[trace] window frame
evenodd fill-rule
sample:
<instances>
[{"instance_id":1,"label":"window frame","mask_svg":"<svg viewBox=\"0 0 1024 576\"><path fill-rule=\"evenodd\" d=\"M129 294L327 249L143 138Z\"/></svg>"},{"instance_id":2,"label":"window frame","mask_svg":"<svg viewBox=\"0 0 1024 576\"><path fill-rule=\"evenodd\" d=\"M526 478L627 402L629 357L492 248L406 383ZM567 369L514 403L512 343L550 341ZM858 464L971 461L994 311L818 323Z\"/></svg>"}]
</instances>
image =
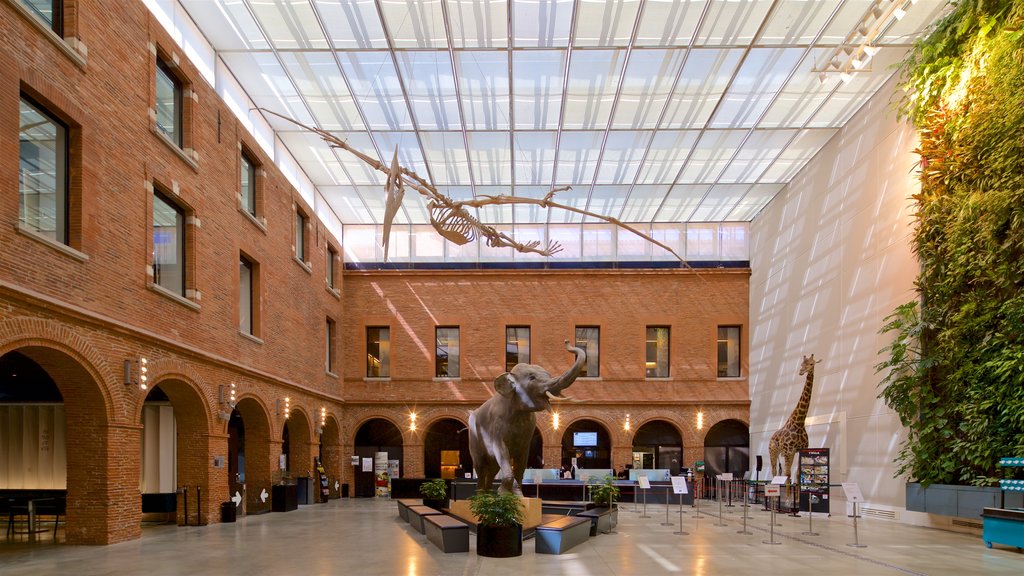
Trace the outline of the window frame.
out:
<instances>
[{"instance_id":1,"label":"window frame","mask_svg":"<svg viewBox=\"0 0 1024 576\"><path fill-rule=\"evenodd\" d=\"M716 335L716 374L718 379L735 378L743 378L742 357L742 325L728 324L717 326ZM729 351L728 346L730 341L727 333L723 341L722 330L736 329L735 348L735 373L730 373ZM723 351L722 347L724 343L726 347L725 352L726 356L725 361L725 374L723 374L723 359L722 357Z\"/></svg>"},{"instance_id":2,"label":"window frame","mask_svg":"<svg viewBox=\"0 0 1024 576\"><path fill-rule=\"evenodd\" d=\"M181 298L188 299L191 276L189 269L191 257L189 253L189 237L188 222L191 211L158 185L154 185L152 193L152 208L150 212L150 238L153 244L151 265L153 272L153 284L163 290ZM178 238L176 254L181 260L180 268L181 282L180 291L174 288L169 288L160 282L160 267L157 261L156 238L156 203L157 199L175 211L179 219L176 223L175 227Z\"/></svg>"},{"instance_id":3,"label":"window frame","mask_svg":"<svg viewBox=\"0 0 1024 576\"><path fill-rule=\"evenodd\" d=\"M258 340L261 338L261 267L259 262L244 252L239 252L239 264L240 268L239 287L239 332L245 336ZM250 275L249 288L249 331L247 332L243 324L244 317L242 308L243 286L241 275L241 265L248 262Z\"/></svg>"},{"instance_id":4,"label":"window frame","mask_svg":"<svg viewBox=\"0 0 1024 576\"><path fill-rule=\"evenodd\" d=\"M19 214L18 219L19 225L30 232L61 245L70 247L72 235L71 226L71 147L72 129L70 125L36 99L22 91L19 97ZM56 127L55 146L56 175L54 179L55 213L54 217L55 225L52 233L29 224L27 216L24 210L25 190L23 182L26 178L22 169L24 161L21 136L23 130L20 120L20 107L23 103Z\"/></svg>"},{"instance_id":5,"label":"window frame","mask_svg":"<svg viewBox=\"0 0 1024 576\"><path fill-rule=\"evenodd\" d=\"M531 361L531 343L532 333L531 326L527 325L506 325L505 330L505 340L504 344L505 348L504 359L506 372L510 372L515 365L521 363L529 364ZM525 354L526 358L523 360L523 352L520 348L519 339L520 334L514 333L510 335L510 331L517 331L520 330L525 330ZM516 358L514 362L511 359L512 354L509 347L514 344L516 347ZM514 341L509 338L516 338Z\"/></svg>"},{"instance_id":6,"label":"window frame","mask_svg":"<svg viewBox=\"0 0 1024 576\"><path fill-rule=\"evenodd\" d=\"M587 354L587 359L580 373L580 378L600 378L600 325L576 325L574 333L574 346L583 349ZM596 354L592 353L589 339L584 340L585 346L580 346L581 338L580 330L596 330L596 335L594 347L596 350ZM593 362L595 370L591 374L591 365Z\"/></svg>"},{"instance_id":7,"label":"window frame","mask_svg":"<svg viewBox=\"0 0 1024 576\"><path fill-rule=\"evenodd\" d=\"M64 19L64 4L63 0L50 0L51 14L51 18L47 19L37 8L34 3L29 2L25 0L15 0L27 9L26 10L57 35L63 38L65 26Z\"/></svg>"},{"instance_id":8,"label":"window frame","mask_svg":"<svg viewBox=\"0 0 1024 576\"><path fill-rule=\"evenodd\" d=\"M325 372L331 375L335 375L335 345L337 337L337 322L332 318L327 316L325 324Z\"/></svg>"},{"instance_id":9,"label":"window frame","mask_svg":"<svg viewBox=\"0 0 1024 576\"><path fill-rule=\"evenodd\" d=\"M294 244L294 256L296 260L308 269L309 265L308 262L309 246L308 237L309 217L297 204L294 213L293 225L295 228L295 232L293 240Z\"/></svg>"},{"instance_id":10,"label":"window frame","mask_svg":"<svg viewBox=\"0 0 1024 576\"><path fill-rule=\"evenodd\" d=\"M650 325L645 328L645 379L661 379L670 378L671 374L671 327L667 325ZM665 333L663 350L657 333L662 329ZM654 330L653 340L651 340Z\"/></svg>"},{"instance_id":11,"label":"window frame","mask_svg":"<svg viewBox=\"0 0 1024 576\"><path fill-rule=\"evenodd\" d=\"M181 151L186 148L184 130L185 123L184 96L186 89L186 83L176 71L177 67L169 59L164 57L158 51L156 58L154 79L155 83L154 98L154 125L157 131ZM173 96L173 134L168 133L167 129L160 121L159 105L160 79L161 73L172 82Z\"/></svg>"},{"instance_id":12,"label":"window frame","mask_svg":"<svg viewBox=\"0 0 1024 576\"><path fill-rule=\"evenodd\" d=\"M245 147L241 145L239 157L239 208L254 219L259 217L259 206L257 201L261 164L254 159L252 153ZM245 185L245 178L248 177L248 186Z\"/></svg>"},{"instance_id":13,"label":"window frame","mask_svg":"<svg viewBox=\"0 0 1024 576\"><path fill-rule=\"evenodd\" d=\"M338 291L336 280L337 276L336 261L338 256L338 252L330 242L327 242L325 273L327 287L332 291Z\"/></svg>"},{"instance_id":14,"label":"window frame","mask_svg":"<svg viewBox=\"0 0 1024 576\"><path fill-rule=\"evenodd\" d=\"M440 325L435 327L435 344L434 375L434 379L451 380L461 378L460 361L461 363L461 334L460 327L456 325ZM448 334L449 338L445 338L446 346L441 345L442 330L446 331L454 331L454 341L455 345L451 346L450 332ZM453 347L454 349L455 363L451 361ZM442 360L442 349L448 355ZM442 375L442 363L447 367ZM454 371L452 368L454 363Z\"/></svg>"},{"instance_id":15,"label":"window frame","mask_svg":"<svg viewBox=\"0 0 1024 576\"><path fill-rule=\"evenodd\" d=\"M390 379L390 326L376 325L365 327L366 360L364 377L368 379ZM377 374L372 374L372 365L371 358L377 358L379 369ZM377 344L377 356L372 355L372 342ZM378 340L372 340L371 331L378 330L377 334Z\"/></svg>"}]
</instances>

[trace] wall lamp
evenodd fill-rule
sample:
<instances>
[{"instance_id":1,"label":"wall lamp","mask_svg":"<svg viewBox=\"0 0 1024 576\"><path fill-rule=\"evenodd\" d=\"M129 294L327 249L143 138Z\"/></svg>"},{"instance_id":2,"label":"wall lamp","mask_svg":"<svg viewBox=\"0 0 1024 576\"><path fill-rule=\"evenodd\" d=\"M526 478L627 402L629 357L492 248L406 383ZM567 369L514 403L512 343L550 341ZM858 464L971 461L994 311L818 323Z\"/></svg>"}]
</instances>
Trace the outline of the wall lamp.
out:
<instances>
[{"instance_id":1,"label":"wall lamp","mask_svg":"<svg viewBox=\"0 0 1024 576\"><path fill-rule=\"evenodd\" d=\"M552 416L552 427L554 430L558 430L560 421L560 417L558 412L554 412Z\"/></svg>"},{"instance_id":2,"label":"wall lamp","mask_svg":"<svg viewBox=\"0 0 1024 576\"><path fill-rule=\"evenodd\" d=\"M623 424L623 429L628 432L631 428L630 414L628 412L625 417L624 426Z\"/></svg>"},{"instance_id":3,"label":"wall lamp","mask_svg":"<svg viewBox=\"0 0 1024 576\"><path fill-rule=\"evenodd\" d=\"M128 359L124 360L123 369L123 383L127 386L138 385L139 389L144 391L148 389L148 360L144 357L138 357L134 360Z\"/></svg>"},{"instance_id":4,"label":"wall lamp","mask_svg":"<svg viewBox=\"0 0 1024 576\"><path fill-rule=\"evenodd\" d=\"M317 435L322 434L326 423L327 410L326 407L322 406L319 412L319 425L316 430Z\"/></svg>"},{"instance_id":5,"label":"wall lamp","mask_svg":"<svg viewBox=\"0 0 1024 576\"><path fill-rule=\"evenodd\" d=\"M290 397L285 397L284 410L284 415L285 419L289 419L291 407L290 402Z\"/></svg>"},{"instance_id":6,"label":"wall lamp","mask_svg":"<svg viewBox=\"0 0 1024 576\"><path fill-rule=\"evenodd\" d=\"M416 431L417 427L416 422L417 418L417 414L414 412L410 412L409 417L410 422L409 427L409 431Z\"/></svg>"},{"instance_id":7,"label":"wall lamp","mask_svg":"<svg viewBox=\"0 0 1024 576\"><path fill-rule=\"evenodd\" d=\"M702 430L703 429L704 421L704 416L702 411L698 411L697 415L697 419L696 426L698 430Z\"/></svg>"}]
</instances>

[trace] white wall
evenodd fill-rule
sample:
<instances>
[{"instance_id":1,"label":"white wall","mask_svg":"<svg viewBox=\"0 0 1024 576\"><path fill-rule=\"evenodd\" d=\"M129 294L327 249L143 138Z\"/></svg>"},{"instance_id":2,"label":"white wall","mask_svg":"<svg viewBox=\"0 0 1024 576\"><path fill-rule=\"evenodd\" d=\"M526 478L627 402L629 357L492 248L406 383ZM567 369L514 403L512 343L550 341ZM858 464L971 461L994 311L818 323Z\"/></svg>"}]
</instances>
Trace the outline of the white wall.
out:
<instances>
[{"instance_id":1,"label":"white wall","mask_svg":"<svg viewBox=\"0 0 1024 576\"><path fill-rule=\"evenodd\" d=\"M796 375L802 355L814 353L821 362L817 366L807 425L811 446L832 448L832 483L859 482L869 508L892 510L904 507L904 478L894 479L894 460L904 435L898 419L878 397L877 352L887 342L877 331L893 308L914 298L912 282L919 269L910 249L912 218L910 195L916 191L914 130L904 121L897 121L891 102L895 84L892 80L817 155L751 224L750 339L751 453L764 455L767 469L768 439L790 415L802 390L804 377Z\"/></svg>"},{"instance_id":2,"label":"white wall","mask_svg":"<svg viewBox=\"0 0 1024 576\"><path fill-rule=\"evenodd\" d=\"M64 408L63 404L0 404L0 489L66 489L66 434Z\"/></svg>"}]
</instances>

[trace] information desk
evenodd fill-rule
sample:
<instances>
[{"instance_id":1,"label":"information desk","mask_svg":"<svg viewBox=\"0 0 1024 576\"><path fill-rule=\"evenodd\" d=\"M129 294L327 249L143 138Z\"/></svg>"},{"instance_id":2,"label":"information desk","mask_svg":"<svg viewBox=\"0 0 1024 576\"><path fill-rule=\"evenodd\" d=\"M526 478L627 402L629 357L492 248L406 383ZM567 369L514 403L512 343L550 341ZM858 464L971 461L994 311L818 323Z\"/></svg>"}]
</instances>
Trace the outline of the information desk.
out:
<instances>
[{"instance_id":1,"label":"information desk","mask_svg":"<svg viewBox=\"0 0 1024 576\"><path fill-rule=\"evenodd\" d=\"M590 500L589 487L596 484L587 484L579 480L545 480L540 483L524 482L523 493L524 497L537 498L546 501L561 501L578 502ZM652 504L665 504L667 496L669 504L679 504L679 495L673 494L671 482L653 481L646 495L646 502ZM643 491L639 489L636 483L625 480L617 480L614 484L620 488L619 502L629 503L645 501ZM476 492L476 480L455 481L454 495L456 500L466 500ZM688 481L688 494L682 495L684 505L692 505L693 483Z\"/></svg>"}]
</instances>

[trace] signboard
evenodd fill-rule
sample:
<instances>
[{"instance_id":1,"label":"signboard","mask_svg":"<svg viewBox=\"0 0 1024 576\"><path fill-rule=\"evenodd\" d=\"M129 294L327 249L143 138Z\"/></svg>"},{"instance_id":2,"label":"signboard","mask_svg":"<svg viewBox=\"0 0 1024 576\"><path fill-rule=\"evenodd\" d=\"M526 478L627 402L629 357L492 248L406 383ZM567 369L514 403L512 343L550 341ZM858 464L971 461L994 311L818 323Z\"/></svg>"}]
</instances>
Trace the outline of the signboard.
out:
<instances>
[{"instance_id":1,"label":"signboard","mask_svg":"<svg viewBox=\"0 0 1024 576\"><path fill-rule=\"evenodd\" d=\"M641 489L650 489L651 485L648 476L638 476L637 480Z\"/></svg>"},{"instance_id":2,"label":"signboard","mask_svg":"<svg viewBox=\"0 0 1024 576\"><path fill-rule=\"evenodd\" d=\"M765 497L779 497L781 494L781 485L773 483L765 485Z\"/></svg>"},{"instance_id":3,"label":"signboard","mask_svg":"<svg viewBox=\"0 0 1024 576\"><path fill-rule=\"evenodd\" d=\"M721 474L721 480L726 481L732 481L733 479L733 474L731 473L725 473Z\"/></svg>"},{"instance_id":4,"label":"signboard","mask_svg":"<svg viewBox=\"0 0 1024 576\"><path fill-rule=\"evenodd\" d=\"M699 473L703 473L705 470L705 463L706 462L699 460L695 462L694 466L695 472Z\"/></svg>"},{"instance_id":5,"label":"signboard","mask_svg":"<svg viewBox=\"0 0 1024 576\"><path fill-rule=\"evenodd\" d=\"M373 458L363 457L362 460L362 472L373 472Z\"/></svg>"},{"instance_id":6,"label":"signboard","mask_svg":"<svg viewBox=\"0 0 1024 576\"><path fill-rule=\"evenodd\" d=\"M671 477L672 485L674 494L687 494L688 490L686 481L686 477L675 476Z\"/></svg>"},{"instance_id":7,"label":"signboard","mask_svg":"<svg viewBox=\"0 0 1024 576\"><path fill-rule=\"evenodd\" d=\"M846 497L849 502L859 503L865 501L858 483L841 483Z\"/></svg>"},{"instance_id":8,"label":"signboard","mask_svg":"<svg viewBox=\"0 0 1024 576\"><path fill-rule=\"evenodd\" d=\"M822 513L829 513L830 467L830 456L828 448L800 449L798 456L798 466L800 490L800 509Z\"/></svg>"},{"instance_id":9,"label":"signboard","mask_svg":"<svg viewBox=\"0 0 1024 576\"><path fill-rule=\"evenodd\" d=\"M788 480L788 476L784 475L774 476L772 480L771 479L771 484L775 484L782 485L786 484L787 480Z\"/></svg>"}]
</instances>

